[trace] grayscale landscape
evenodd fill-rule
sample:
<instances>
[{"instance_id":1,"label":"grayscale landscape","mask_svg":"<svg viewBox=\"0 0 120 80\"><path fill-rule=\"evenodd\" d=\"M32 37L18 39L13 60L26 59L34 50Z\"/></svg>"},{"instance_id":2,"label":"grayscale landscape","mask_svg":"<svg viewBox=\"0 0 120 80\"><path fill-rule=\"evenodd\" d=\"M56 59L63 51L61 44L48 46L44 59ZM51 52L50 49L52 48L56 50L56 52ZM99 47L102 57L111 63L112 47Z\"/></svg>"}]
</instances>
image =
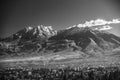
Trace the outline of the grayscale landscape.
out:
<instances>
[{"instance_id":1,"label":"grayscale landscape","mask_svg":"<svg viewBox=\"0 0 120 80\"><path fill-rule=\"evenodd\" d=\"M117 0L19 0L17 1L13 0L11 1L3 1L1 6L2 10L0 29L0 80L120 80L120 18L119 11L120 7L119 6L120 2Z\"/></svg>"}]
</instances>

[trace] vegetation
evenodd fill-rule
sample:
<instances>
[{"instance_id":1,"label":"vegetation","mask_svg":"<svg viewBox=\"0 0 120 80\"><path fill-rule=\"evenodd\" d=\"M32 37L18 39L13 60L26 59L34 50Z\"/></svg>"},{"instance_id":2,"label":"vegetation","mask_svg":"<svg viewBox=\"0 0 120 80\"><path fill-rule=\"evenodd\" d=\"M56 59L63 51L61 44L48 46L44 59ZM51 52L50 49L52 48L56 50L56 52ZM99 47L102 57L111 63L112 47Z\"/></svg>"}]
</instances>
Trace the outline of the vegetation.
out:
<instances>
[{"instance_id":1,"label":"vegetation","mask_svg":"<svg viewBox=\"0 0 120 80\"><path fill-rule=\"evenodd\" d=\"M9 69L0 70L0 80L120 80L120 69L117 67L106 67L90 68L91 67L82 68L78 67L72 68L66 67L68 68L52 69L45 68L35 69L25 69L23 68L19 69L7 68Z\"/></svg>"}]
</instances>

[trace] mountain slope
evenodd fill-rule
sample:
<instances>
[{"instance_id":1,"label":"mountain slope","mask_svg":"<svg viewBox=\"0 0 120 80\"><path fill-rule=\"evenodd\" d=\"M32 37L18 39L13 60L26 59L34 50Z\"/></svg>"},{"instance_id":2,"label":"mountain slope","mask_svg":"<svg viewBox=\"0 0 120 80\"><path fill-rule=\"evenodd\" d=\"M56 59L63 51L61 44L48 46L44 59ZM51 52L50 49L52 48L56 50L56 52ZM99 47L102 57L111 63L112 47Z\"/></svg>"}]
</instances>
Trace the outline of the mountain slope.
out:
<instances>
[{"instance_id":1,"label":"mountain slope","mask_svg":"<svg viewBox=\"0 0 120 80\"><path fill-rule=\"evenodd\" d=\"M54 36L51 37L50 40L58 40L63 39L74 40L77 46L83 47L81 48L84 49L88 46L91 41L90 38L94 40L97 45L103 49L105 49L105 47L107 48L112 47L110 48L115 48L119 46L120 46L119 42L120 44L120 38L110 33L102 31L94 30L91 29L87 27L83 28L80 28L76 26L76 27L71 28L63 31L58 32L58 34Z\"/></svg>"},{"instance_id":2,"label":"mountain slope","mask_svg":"<svg viewBox=\"0 0 120 80\"><path fill-rule=\"evenodd\" d=\"M41 26L43 25L36 27L28 27L21 30L12 35L11 36L1 40L2 41L10 42L13 41L18 40L16 39L23 40L27 40L25 41L31 40L37 38L44 39L45 37L45 39L56 34L56 31L51 28L53 27L49 26Z\"/></svg>"},{"instance_id":3,"label":"mountain slope","mask_svg":"<svg viewBox=\"0 0 120 80\"><path fill-rule=\"evenodd\" d=\"M81 52L88 55L96 56L100 55L98 56L104 55L104 52L107 51L112 51L112 50L117 48L120 47L120 38L116 36L113 34L103 31L96 30L86 27L81 27L81 28L77 26L69 28L69 29L60 30L58 31L54 30L50 27L43 26L40 26L36 27L31 27L25 28L19 31L11 36L4 39L1 39L0 44L0 49L1 53L14 54L20 54L24 52L25 54L30 53L44 54L48 53L56 53L67 50L70 50L74 52L76 51Z\"/></svg>"},{"instance_id":4,"label":"mountain slope","mask_svg":"<svg viewBox=\"0 0 120 80\"><path fill-rule=\"evenodd\" d=\"M54 35L56 35L56 31L51 28L53 27L49 26L48 27L44 26L41 26L43 25L36 27L28 27L21 30L17 32L9 37L3 39L2 38L0 42L1 46L1 50L2 50L1 52L13 53L18 52L24 52L29 51L29 52L37 50L37 48L39 48L43 45L44 47L44 44L47 40L48 38Z\"/></svg>"}]
</instances>

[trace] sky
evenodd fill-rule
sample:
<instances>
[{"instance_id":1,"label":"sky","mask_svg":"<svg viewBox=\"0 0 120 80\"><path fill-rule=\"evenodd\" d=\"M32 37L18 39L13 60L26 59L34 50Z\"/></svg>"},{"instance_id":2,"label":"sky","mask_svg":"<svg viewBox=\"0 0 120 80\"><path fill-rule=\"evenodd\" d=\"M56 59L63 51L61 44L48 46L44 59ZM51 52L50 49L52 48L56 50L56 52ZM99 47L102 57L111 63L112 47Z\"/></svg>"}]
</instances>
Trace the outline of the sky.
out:
<instances>
[{"instance_id":1,"label":"sky","mask_svg":"<svg viewBox=\"0 0 120 80\"><path fill-rule=\"evenodd\" d=\"M0 4L1 4L0 9L1 9L0 18L1 16L0 27L0 37L5 38L3 37L7 37L20 30L26 27L33 26L31 27L35 27L39 25L50 26L54 27L52 28L58 30L66 28L72 25L83 23L86 21L94 20L100 18L98 19L111 20L114 18L120 18L120 0L2 0ZM115 24L111 26L114 27L110 30L107 30L110 32L116 35L120 36L120 24Z\"/></svg>"}]
</instances>

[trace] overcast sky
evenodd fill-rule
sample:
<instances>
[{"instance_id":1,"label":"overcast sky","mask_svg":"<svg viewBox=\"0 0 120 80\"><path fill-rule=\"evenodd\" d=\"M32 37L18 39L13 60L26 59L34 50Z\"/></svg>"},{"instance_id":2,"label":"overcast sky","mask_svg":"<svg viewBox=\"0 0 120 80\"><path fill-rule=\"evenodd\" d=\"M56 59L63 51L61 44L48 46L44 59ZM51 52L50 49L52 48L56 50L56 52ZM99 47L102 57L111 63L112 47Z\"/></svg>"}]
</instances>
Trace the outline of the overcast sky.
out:
<instances>
[{"instance_id":1,"label":"overcast sky","mask_svg":"<svg viewBox=\"0 0 120 80\"><path fill-rule=\"evenodd\" d=\"M53 26L54 29L61 29L69 27L69 26L81 23L83 23L87 20L88 21L90 20L99 18L107 20L111 20L114 18L120 18L120 1L118 0L3 0L1 3L1 13L0 32L0 37L6 37L14 33L23 28L28 26L32 26L34 27L39 25L52 26ZM109 30L111 32L117 35L120 35L120 24L116 24L118 25L113 25L113 29Z\"/></svg>"}]
</instances>

